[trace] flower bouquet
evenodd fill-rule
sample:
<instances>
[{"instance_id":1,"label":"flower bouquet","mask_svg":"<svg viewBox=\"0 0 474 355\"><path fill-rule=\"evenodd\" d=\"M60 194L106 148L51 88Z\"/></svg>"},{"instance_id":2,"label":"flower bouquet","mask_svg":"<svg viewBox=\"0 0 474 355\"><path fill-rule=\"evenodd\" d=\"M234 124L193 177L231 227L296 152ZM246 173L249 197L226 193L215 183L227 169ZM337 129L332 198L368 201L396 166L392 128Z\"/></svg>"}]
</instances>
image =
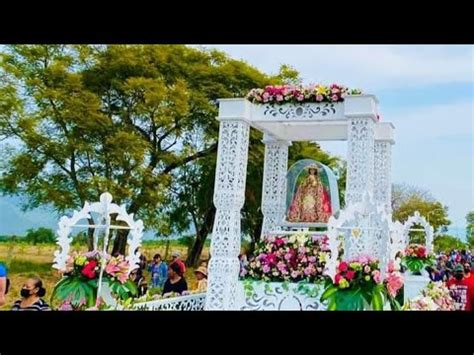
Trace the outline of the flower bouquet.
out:
<instances>
[{"instance_id":1,"label":"flower bouquet","mask_svg":"<svg viewBox=\"0 0 474 355\"><path fill-rule=\"evenodd\" d=\"M372 258L368 256L362 256L348 261L341 261L338 266L334 281L328 280L325 290L321 297L321 301L328 301L328 310L363 310L367 309L378 310L383 310L384 303L384 295L390 302L392 308L398 309L397 303L395 298L399 290L403 285L403 281L399 272L395 267L393 262L389 263L389 269L385 280L382 279L378 260Z\"/></svg>"},{"instance_id":2,"label":"flower bouquet","mask_svg":"<svg viewBox=\"0 0 474 355\"><path fill-rule=\"evenodd\" d=\"M445 286L443 282L431 282L421 291L421 295L414 298L406 302L404 306L403 305L403 310L419 310L450 311L455 310L454 302L450 294L449 289Z\"/></svg>"},{"instance_id":3,"label":"flower bouquet","mask_svg":"<svg viewBox=\"0 0 474 355\"><path fill-rule=\"evenodd\" d=\"M425 246L417 244L410 244L406 249L404 254L403 261L407 267L409 271L415 275L421 275L421 272L425 267L434 265L435 259L435 255L428 253L428 252Z\"/></svg>"},{"instance_id":4,"label":"flower bouquet","mask_svg":"<svg viewBox=\"0 0 474 355\"><path fill-rule=\"evenodd\" d=\"M345 96L352 95L358 95L362 93L359 89L349 89L341 85L335 84L328 86L319 84L306 87L298 85L285 85L267 86L263 89L259 88L253 89L247 94L246 98L253 103L258 104L264 104L269 103L276 104L295 103L312 102L321 103L328 102L326 103L342 102Z\"/></svg>"},{"instance_id":5,"label":"flower bouquet","mask_svg":"<svg viewBox=\"0 0 474 355\"><path fill-rule=\"evenodd\" d=\"M55 285L51 298L51 304L55 298L61 303L59 307L60 310L80 310L94 308L99 309L104 302L101 297L97 298L101 266L103 266L102 285L107 287L114 296L122 300L138 295L136 286L128 276L131 269L128 261L124 260L123 256L114 257L95 251L83 254L74 254L68 258L66 265L66 269L62 270L63 274L63 278Z\"/></svg>"},{"instance_id":6,"label":"flower bouquet","mask_svg":"<svg viewBox=\"0 0 474 355\"><path fill-rule=\"evenodd\" d=\"M328 256L329 250L326 236L315 236L311 237L303 233L295 234L290 237L269 237L263 242L258 245L255 251L256 257L241 269L240 276L245 279L258 280L269 282L314 282L323 279L324 266Z\"/></svg>"}]
</instances>

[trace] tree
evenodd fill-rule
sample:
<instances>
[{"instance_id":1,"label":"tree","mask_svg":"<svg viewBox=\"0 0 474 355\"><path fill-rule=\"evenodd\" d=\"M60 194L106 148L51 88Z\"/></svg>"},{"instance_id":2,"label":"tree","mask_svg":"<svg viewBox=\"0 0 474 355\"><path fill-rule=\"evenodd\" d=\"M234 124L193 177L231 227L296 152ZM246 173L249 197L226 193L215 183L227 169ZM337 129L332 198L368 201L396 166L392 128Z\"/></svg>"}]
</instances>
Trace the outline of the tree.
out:
<instances>
[{"instance_id":1,"label":"tree","mask_svg":"<svg viewBox=\"0 0 474 355\"><path fill-rule=\"evenodd\" d=\"M440 235L435 237L433 243L435 252L448 252L454 249L460 250L465 248L466 244L464 243L459 239L453 236L447 235Z\"/></svg>"},{"instance_id":2,"label":"tree","mask_svg":"<svg viewBox=\"0 0 474 355\"><path fill-rule=\"evenodd\" d=\"M466 236L467 244L468 244L470 248L474 250L474 211L470 211L467 215L466 218L466 224L467 222L466 231Z\"/></svg>"},{"instance_id":3,"label":"tree","mask_svg":"<svg viewBox=\"0 0 474 355\"><path fill-rule=\"evenodd\" d=\"M256 84L262 85L268 82L267 77L243 62L230 59L218 51L204 51L180 45L131 45L109 46L23 45L7 47L3 52L0 67L0 139L15 140L15 145L2 150L2 158L7 162L0 172L0 190L7 194L24 194L28 196L27 209L51 203L59 213L82 207L85 201L97 200L102 192L107 191L113 195L116 203L129 205L128 211L143 219L146 227L167 233L171 227L163 223L162 207L167 201L174 171L185 165L216 152L217 122L217 97L241 97ZM121 234L115 240L114 251L125 252L125 235ZM200 136L197 140L190 134L200 127ZM91 232L90 228L89 245L91 249Z\"/></svg>"},{"instance_id":4,"label":"tree","mask_svg":"<svg viewBox=\"0 0 474 355\"><path fill-rule=\"evenodd\" d=\"M28 229L26 234L25 237L25 241L34 245L39 244L52 244L56 242L56 239L55 234L52 230L48 228L41 227L37 229Z\"/></svg>"},{"instance_id":5,"label":"tree","mask_svg":"<svg viewBox=\"0 0 474 355\"><path fill-rule=\"evenodd\" d=\"M404 183L400 184L392 184L392 210L398 210L402 204L406 203L410 198L415 197L427 201L434 201L434 199L429 191L415 186Z\"/></svg>"}]
</instances>

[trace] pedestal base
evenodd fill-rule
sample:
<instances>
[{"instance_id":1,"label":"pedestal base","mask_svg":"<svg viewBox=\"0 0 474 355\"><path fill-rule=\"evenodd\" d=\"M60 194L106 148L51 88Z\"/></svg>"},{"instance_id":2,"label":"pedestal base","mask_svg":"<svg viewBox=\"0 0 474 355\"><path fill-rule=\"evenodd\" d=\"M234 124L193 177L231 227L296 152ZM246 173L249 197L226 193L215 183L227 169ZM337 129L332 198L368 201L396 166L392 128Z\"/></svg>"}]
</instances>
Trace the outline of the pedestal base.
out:
<instances>
[{"instance_id":1,"label":"pedestal base","mask_svg":"<svg viewBox=\"0 0 474 355\"><path fill-rule=\"evenodd\" d=\"M288 310L292 311L297 310L326 310L326 305L320 302L320 298L323 291L323 286L314 284L283 283L273 282L259 282L239 281L236 305L237 310Z\"/></svg>"},{"instance_id":2,"label":"pedestal base","mask_svg":"<svg viewBox=\"0 0 474 355\"><path fill-rule=\"evenodd\" d=\"M415 275L406 273L404 276L404 301L412 299L421 294L421 290L427 286L430 281L429 277L425 274L419 275Z\"/></svg>"}]
</instances>

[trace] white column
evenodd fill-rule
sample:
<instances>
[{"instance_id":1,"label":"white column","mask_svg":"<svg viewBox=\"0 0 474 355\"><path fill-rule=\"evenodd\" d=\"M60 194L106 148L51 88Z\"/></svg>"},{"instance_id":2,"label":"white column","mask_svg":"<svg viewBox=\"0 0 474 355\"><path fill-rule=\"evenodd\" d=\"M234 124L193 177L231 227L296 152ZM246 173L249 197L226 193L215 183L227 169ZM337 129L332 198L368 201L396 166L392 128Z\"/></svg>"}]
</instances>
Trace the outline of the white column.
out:
<instances>
[{"instance_id":1,"label":"white column","mask_svg":"<svg viewBox=\"0 0 474 355\"><path fill-rule=\"evenodd\" d=\"M375 178L374 195L376 203L383 205L386 212L391 214L391 143L387 141L381 141L377 140L375 143Z\"/></svg>"},{"instance_id":2,"label":"white column","mask_svg":"<svg viewBox=\"0 0 474 355\"><path fill-rule=\"evenodd\" d=\"M390 122L376 123L376 130L374 152L374 180L375 178L374 187L374 196L375 202L379 205L383 205L386 213L392 213L391 202L392 191L391 168L391 154L392 146L394 143L394 127Z\"/></svg>"},{"instance_id":3,"label":"white column","mask_svg":"<svg viewBox=\"0 0 474 355\"><path fill-rule=\"evenodd\" d=\"M244 204L249 140L248 108L249 102L245 100L221 100L219 113L220 127L214 193L214 203L216 207L216 214L214 222L210 250L211 258L209 264L209 276L205 310L229 310L234 308L240 266L238 258L241 244L241 216L240 211Z\"/></svg>"},{"instance_id":4,"label":"white column","mask_svg":"<svg viewBox=\"0 0 474 355\"><path fill-rule=\"evenodd\" d=\"M264 216L263 221L261 235L262 238L266 236L268 232L275 230L279 230L286 211L286 194L287 182L286 177L288 166L288 148L291 143L286 141L279 141L265 135L263 141L265 145L265 152L264 169L262 193L262 212Z\"/></svg>"},{"instance_id":5,"label":"white column","mask_svg":"<svg viewBox=\"0 0 474 355\"><path fill-rule=\"evenodd\" d=\"M350 96L345 99L345 116L348 120L348 154L347 171L346 192L345 194L346 206L358 202L362 201L364 195L367 191L372 197L374 192L374 151L375 125L377 114L376 109L377 101L374 95L359 95L355 96Z\"/></svg>"}]
</instances>

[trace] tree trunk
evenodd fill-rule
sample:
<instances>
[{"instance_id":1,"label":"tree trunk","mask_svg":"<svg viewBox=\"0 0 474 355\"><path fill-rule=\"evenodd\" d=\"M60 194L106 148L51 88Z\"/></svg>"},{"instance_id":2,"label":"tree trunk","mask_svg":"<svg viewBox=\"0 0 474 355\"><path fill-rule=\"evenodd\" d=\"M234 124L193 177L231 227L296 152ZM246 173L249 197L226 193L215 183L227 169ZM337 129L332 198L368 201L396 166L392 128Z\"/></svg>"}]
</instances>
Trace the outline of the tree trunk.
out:
<instances>
[{"instance_id":1,"label":"tree trunk","mask_svg":"<svg viewBox=\"0 0 474 355\"><path fill-rule=\"evenodd\" d=\"M249 245L249 249L248 254L253 254L253 253L255 249L256 245L260 240L262 225L263 220L261 219L256 225L254 229L253 228L253 233L251 237L251 241Z\"/></svg>"},{"instance_id":2,"label":"tree trunk","mask_svg":"<svg viewBox=\"0 0 474 355\"><path fill-rule=\"evenodd\" d=\"M167 238L165 250L165 253L163 257L163 260L168 260L168 256L170 243L169 235Z\"/></svg>"},{"instance_id":3,"label":"tree trunk","mask_svg":"<svg viewBox=\"0 0 474 355\"><path fill-rule=\"evenodd\" d=\"M186 265L189 267L198 267L203 248L208 235L212 229L216 210L213 206L206 214L203 224L196 234L196 238L186 260Z\"/></svg>"},{"instance_id":4,"label":"tree trunk","mask_svg":"<svg viewBox=\"0 0 474 355\"><path fill-rule=\"evenodd\" d=\"M93 228L88 228L88 232L87 237L88 235L87 241L87 245L88 251L92 251L94 248L94 233L95 229ZM94 220L92 219L88 219L89 226L94 224Z\"/></svg>"},{"instance_id":5,"label":"tree trunk","mask_svg":"<svg viewBox=\"0 0 474 355\"><path fill-rule=\"evenodd\" d=\"M116 254L117 253L121 255L125 255L126 251L127 242L127 238L129 231L129 230L118 229L117 232L114 242L113 246L112 255Z\"/></svg>"}]
</instances>

